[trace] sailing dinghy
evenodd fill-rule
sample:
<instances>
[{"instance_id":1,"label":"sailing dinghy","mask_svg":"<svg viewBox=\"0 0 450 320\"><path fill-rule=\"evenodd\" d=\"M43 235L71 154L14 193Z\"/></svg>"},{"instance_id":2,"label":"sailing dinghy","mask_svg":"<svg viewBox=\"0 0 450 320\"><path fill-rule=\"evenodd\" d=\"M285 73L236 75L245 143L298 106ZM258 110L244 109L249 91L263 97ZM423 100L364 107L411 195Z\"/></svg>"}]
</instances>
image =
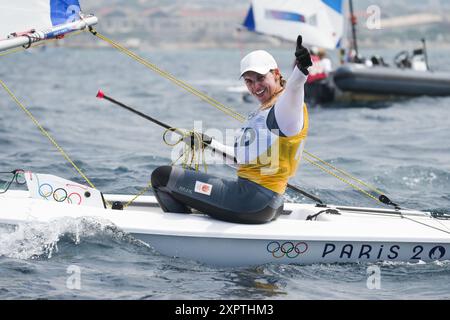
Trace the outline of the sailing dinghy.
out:
<instances>
[{"instance_id":1,"label":"sailing dinghy","mask_svg":"<svg viewBox=\"0 0 450 320\"><path fill-rule=\"evenodd\" d=\"M387 209L291 203L285 204L284 213L276 220L265 224L251 225L218 221L203 213L183 214L162 212L154 196L141 196L124 208L133 197L129 195L101 194L98 190L54 176L24 172L28 190L8 190L0 195L0 224L15 226L15 231L30 223L47 223L69 218L79 219L89 217L111 222L125 232L151 246L164 255L189 259L207 264L221 266L243 266L267 264L359 263L364 262L389 261L413 262L450 260L450 221L448 217L420 211L396 209ZM113 203L112 208L105 208L105 202Z\"/></svg>"},{"instance_id":2,"label":"sailing dinghy","mask_svg":"<svg viewBox=\"0 0 450 320\"><path fill-rule=\"evenodd\" d=\"M8 232L20 232L27 225L35 223L49 223L70 218L81 219L88 217L111 222L119 228L153 247L163 255L191 259L208 264L226 266L238 266L257 265L268 263L294 264L367 262L384 261L406 261L411 262L445 260L450 259L450 221L448 216L419 211L401 209L397 206L393 209L364 208L327 205L316 199L317 204L286 203L283 214L276 220L265 224L251 225L218 221L203 213L184 214L163 212L153 196L142 196L103 194L97 189L51 175L16 170L0 175L0 225L12 226ZM94 16L86 16L80 13L78 1L18 0L14 2L0 0L0 51L23 46L28 47L36 42L61 36L69 32L82 29L98 22ZM13 190L13 181L27 186L25 190ZM17 16L26 17L22 22L16 21Z\"/></svg>"}]
</instances>

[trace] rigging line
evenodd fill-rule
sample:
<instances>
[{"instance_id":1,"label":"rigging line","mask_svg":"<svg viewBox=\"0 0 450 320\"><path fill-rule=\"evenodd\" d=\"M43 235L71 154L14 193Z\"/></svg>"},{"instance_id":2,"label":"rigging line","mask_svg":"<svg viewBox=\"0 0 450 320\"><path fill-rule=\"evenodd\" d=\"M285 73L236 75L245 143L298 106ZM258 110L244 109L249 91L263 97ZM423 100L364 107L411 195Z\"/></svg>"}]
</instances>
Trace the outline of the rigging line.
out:
<instances>
[{"instance_id":1,"label":"rigging line","mask_svg":"<svg viewBox=\"0 0 450 320\"><path fill-rule=\"evenodd\" d=\"M450 231L449 227L446 226L438 217L434 216L433 215L431 212L431 217L436 220L433 221L436 221L444 228ZM447 217L446 219L448 219Z\"/></svg>"},{"instance_id":2,"label":"rigging line","mask_svg":"<svg viewBox=\"0 0 450 320\"><path fill-rule=\"evenodd\" d=\"M361 188L355 185L349 181L342 177L341 177L334 173L317 163L307 157L304 157L305 160L311 164L317 167L323 171L333 176L342 182L345 183L353 188L358 191L371 198L377 202L381 202L382 203L380 200Z\"/></svg>"},{"instance_id":3,"label":"rigging line","mask_svg":"<svg viewBox=\"0 0 450 320\"><path fill-rule=\"evenodd\" d=\"M423 226L431 228L445 233L450 234L450 232L446 230L441 229L441 228L430 225L408 217L402 215L402 218L404 218L413 222L423 225Z\"/></svg>"},{"instance_id":4,"label":"rigging line","mask_svg":"<svg viewBox=\"0 0 450 320\"><path fill-rule=\"evenodd\" d=\"M152 188L151 179L148 183L148 185L144 188L130 200L124 205L123 204L123 209L125 209L133 203L137 198L141 196L151 188Z\"/></svg>"},{"instance_id":5,"label":"rigging line","mask_svg":"<svg viewBox=\"0 0 450 320\"><path fill-rule=\"evenodd\" d=\"M212 98L194 88L185 82L178 79L167 72L160 69L155 65L147 61L116 42L99 33L94 28L90 27L89 31L95 36L110 44L121 52L127 55L162 76L208 103L230 116L241 122L244 122L246 118L242 115ZM383 194L376 189L353 177L343 170L336 168L330 164L316 156L313 155L305 150L309 155L317 159L321 162L345 175L350 178L380 194ZM355 186L351 183L344 179L338 179L366 195L376 200L378 202L382 202L378 199L377 199L360 188ZM325 172L330 174L330 171L321 166L316 166ZM330 175L337 177L334 173ZM313 161L309 162L313 164Z\"/></svg>"},{"instance_id":6,"label":"rigging line","mask_svg":"<svg viewBox=\"0 0 450 320\"><path fill-rule=\"evenodd\" d=\"M116 42L95 31L91 28L91 32L97 37L108 43L120 51L153 71L163 77L171 81L182 88L191 93L225 113L239 121L244 121L246 117L244 117L235 111L196 89L185 82L178 79L169 73L159 68L154 64L142 58L137 55Z\"/></svg>"},{"instance_id":7,"label":"rigging line","mask_svg":"<svg viewBox=\"0 0 450 320\"><path fill-rule=\"evenodd\" d=\"M192 131L186 133L182 133L183 136L179 140L172 144L172 143L167 142L165 136L169 131L172 132L174 131L179 133L183 131L176 128L167 128L163 135L163 139L166 144L172 147L183 141L183 138L190 137L193 133L197 142L202 140L201 134L196 133ZM178 159L171 163L174 165L178 160L184 156L183 165L184 169L187 165L191 166L194 162L196 171L198 171L199 163L195 162L195 149L188 148L191 150L192 154L191 160L189 164L189 158L187 149L180 155ZM151 180L150 180L145 188L144 188L130 200L125 204L123 205L123 209L125 209L129 206L139 197L145 194L152 187ZM204 146L202 143L201 147L202 153L200 158L204 159L203 160L203 164L205 168L206 173L207 167L205 160L204 150Z\"/></svg>"},{"instance_id":8,"label":"rigging line","mask_svg":"<svg viewBox=\"0 0 450 320\"><path fill-rule=\"evenodd\" d=\"M450 229L441 221L440 220L439 218L434 217L432 218L436 220L434 221L436 221L444 228L448 230ZM450 230L448 233L450 234Z\"/></svg>"},{"instance_id":9,"label":"rigging line","mask_svg":"<svg viewBox=\"0 0 450 320\"><path fill-rule=\"evenodd\" d=\"M401 219L406 219L418 224L449 234L450 234L450 231L442 229L438 227L430 225L426 223L422 222L419 221L409 217L408 214L400 211L399 212L385 213L367 212L362 211L358 212L350 212L354 214L364 215L377 216L393 217L393 213L395 218L396 217L397 217ZM446 229L448 228L440 221L436 218L432 217L429 217L434 221L440 224ZM345 208L340 208L338 209L345 212ZM425 215L428 216L426 212L421 212Z\"/></svg>"},{"instance_id":10,"label":"rigging line","mask_svg":"<svg viewBox=\"0 0 450 320\"><path fill-rule=\"evenodd\" d=\"M183 168L192 168L194 164L195 171L198 171L202 164L207 174L207 166L205 152L206 147L203 143L203 139L202 134L198 133L198 132L179 129L177 128L169 128L164 131L163 136L163 140L165 144L171 147L175 147L177 145L181 142L185 143L184 144L184 148L182 153L177 160L173 161L171 165L173 165L182 157L184 157L182 162ZM182 136L176 141L172 143L167 140L166 135L170 132L176 132ZM196 156L198 152L200 154L197 158ZM191 140L187 143L186 139Z\"/></svg>"},{"instance_id":11,"label":"rigging line","mask_svg":"<svg viewBox=\"0 0 450 320\"><path fill-rule=\"evenodd\" d=\"M16 172L14 171L10 171L12 172L0 172L0 174L11 174L13 175L11 179L11 180L6 181L3 186L1 184L0 187L0 194L6 193L9 189L9 188L14 181L16 177Z\"/></svg>"},{"instance_id":12,"label":"rigging line","mask_svg":"<svg viewBox=\"0 0 450 320\"><path fill-rule=\"evenodd\" d=\"M376 188L370 185L346 172L345 171L334 166L330 163L325 161L305 150L304 149L305 154L315 159L323 164L344 175L375 192L381 195L385 194Z\"/></svg>"},{"instance_id":13,"label":"rigging line","mask_svg":"<svg viewBox=\"0 0 450 320\"><path fill-rule=\"evenodd\" d=\"M39 129L43 135L47 137L50 141L57 149L63 156L76 170L83 178L92 188L97 189L93 184L69 156L59 145L43 126L39 122L33 115L18 99L14 94L0 78L0 84L13 100L27 115Z\"/></svg>"}]
</instances>

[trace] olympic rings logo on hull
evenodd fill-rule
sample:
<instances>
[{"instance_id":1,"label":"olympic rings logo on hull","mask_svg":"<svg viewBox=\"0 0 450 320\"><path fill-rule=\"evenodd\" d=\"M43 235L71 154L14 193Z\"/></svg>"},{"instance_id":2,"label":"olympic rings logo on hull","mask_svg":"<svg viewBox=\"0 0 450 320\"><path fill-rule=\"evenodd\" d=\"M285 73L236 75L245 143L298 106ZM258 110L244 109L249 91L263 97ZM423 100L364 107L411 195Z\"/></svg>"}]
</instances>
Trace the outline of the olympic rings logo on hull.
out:
<instances>
[{"instance_id":1,"label":"olympic rings logo on hull","mask_svg":"<svg viewBox=\"0 0 450 320\"><path fill-rule=\"evenodd\" d=\"M267 246L267 251L272 254L273 257L278 259L280 258L287 257L293 259L304 253L308 250L308 244L304 242L298 242L294 244L294 242L288 241L281 243L277 241L271 241Z\"/></svg>"},{"instance_id":2,"label":"olympic rings logo on hull","mask_svg":"<svg viewBox=\"0 0 450 320\"><path fill-rule=\"evenodd\" d=\"M55 189L54 188L53 186L47 183L44 183L39 185L39 187L38 192L40 196L48 200L48 198L52 196L55 201L58 202L63 202L67 200L67 202L71 204L75 203L79 205L81 204L83 200L82 196L78 193L76 192L72 192L68 194L67 190L63 188L59 188Z\"/></svg>"}]
</instances>

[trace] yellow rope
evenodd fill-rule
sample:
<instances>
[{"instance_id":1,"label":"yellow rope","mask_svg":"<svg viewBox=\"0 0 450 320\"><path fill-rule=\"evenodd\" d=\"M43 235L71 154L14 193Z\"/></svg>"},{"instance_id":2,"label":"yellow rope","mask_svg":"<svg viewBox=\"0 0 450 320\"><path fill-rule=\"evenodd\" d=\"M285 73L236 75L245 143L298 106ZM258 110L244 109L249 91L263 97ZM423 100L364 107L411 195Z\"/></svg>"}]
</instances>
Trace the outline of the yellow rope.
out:
<instances>
[{"instance_id":1,"label":"yellow rope","mask_svg":"<svg viewBox=\"0 0 450 320\"><path fill-rule=\"evenodd\" d=\"M309 152L305 150L304 149L305 154L313 158L327 166L333 169L355 181L371 190L381 195L384 194L383 192L374 187L351 175L343 170L338 168L314 155Z\"/></svg>"},{"instance_id":2,"label":"yellow rope","mask_svg":"<svg viewBox=\"0 0 450 320\"><path fill-rule=\"evenodd\" d=\"M68 155L59 145L55 140L33 115L18 99L2 80L0 80L0 84L9 95L15 102L27 115L39 129L43 135L47 137L50 141L57 149L69 163L73 166L89 185L93 188L96 188L93 184L75 163L71 159Z\"/></svg>"},{"instance_id":3,"label":"yellow rope","mask_svg":"<svg viewBox=\"0 0 450 320\"><path fill-rule=\"evenodd\" d=\"M333 176L339 180L347 184L356 190L360 192L378 202L382 202L380 200L372 195L366 191L360 188L349 181L341 177L334 173L317 163L306 157L304 157L305 160L311 164L319 168L323 171Z\"/></svg>"},{"instance_id":4,"label":"yellow rope","mask_svg":"<svg viewBox=\"0 0 450 320\"><path fill-rule=\"evenodd\" d=\"M135 196L123 206L123 209L125 209L134 202L137 198L141 196L146 192L152 187L151 182L151 180L150 180L147 186L143 189Z\"/></svg>"},{"instance_id":5,"label":"yellow rope","mask_svg":"<svg viewBox=\"0 0 450 320\"><path fill-rule=\"evenodd\" d=\"M0 78L0 84L9 95L15 102L27 115L39 129L43 135L47 137L50 141L63 156L75 169L88 184L92 188L96 189L95 185L91 181L74 162L64 150L59 145L56 141L48 132L39 122L33 115L19 100L3 81ZM22 47L20 48L13 49L0 53L0 57L19 52L28 50ZM43 45L47 42L61 40L60 39L53 39L49 39L44 42L37 43L33 44L30 48L37 47ZM66 34L64 38L67 38L76 35L80 34L84 31L80 30L69 34ZM107 201L105 199L105 203L111 208L111 204Z\"/></svg>"},{"instance_id":6,"label":"yellow rope","mask_svg":"<svg viewBox=\"0 0 450 320\"><path fill-rule=\"evenodd\" d=\"M171 164L174 165L180 158L184 157L182 164L183 168L190 168L194 167L197 172L200 168L200 163L201 161L206 173L207 171L207 167L205 155L205 146L203 142L202 134L194 131L184 131L180 129L174 128L170 128L164 131L163 138L163 142L172 147L177 146L180 142L184 142L184 150L180 157ZM181 136L178 140L173 143L168 142L166 136L170 132L174 131L178 132ZM197 157L198 150L201 150L200 156ZM186 138L187 139L192 140L186 142Z\"/></svg>"},{"instance_id":7,"label":"yellow rope","mask_svg":"<svg viewBox=\"0 0 450 320\"><path fill-rule=\"evenodd\" d=\"M241 122L245 121L246 117L233 110L229 107L225 106L219 102L194 88L188 84L176 78L167 72L160 69L155 65L145 60L116 42L99 33L91 28L90 31L97 37L108 43L123 53L152 70L161 76L166 78L182 88L193 94L228 115ZM325 172L333 176L357 190L377 201L379 201L377 198L345 179L335 174L329 170L310 159L306 156L309 156L313 158L353 180L379 194L383 194L382 192L366 183L354 177L343 170L339 169L325 161L305 150L306 157L304 157L308 162Z\"/></svg>"},{"instance_id":8,"label":"yellow rope","mask_svg":"<svg viewBox=\"0 0 450 320\"><path fill-rule=\"evenodd\" d=\"M115 48L158 74L163 77L169 80L178 86L182 88L203 100L208 103L214 106L223 112L239 121L245 120L245 117L244 117L230 108L222 104L216 100L199 91L183 81L178 79L169 73L159 68L154 64L145 60L124 47L118 43L112 40L97 32L92 30L91 32L97 37L108 43Z\"/></svg>"}]
</instances>

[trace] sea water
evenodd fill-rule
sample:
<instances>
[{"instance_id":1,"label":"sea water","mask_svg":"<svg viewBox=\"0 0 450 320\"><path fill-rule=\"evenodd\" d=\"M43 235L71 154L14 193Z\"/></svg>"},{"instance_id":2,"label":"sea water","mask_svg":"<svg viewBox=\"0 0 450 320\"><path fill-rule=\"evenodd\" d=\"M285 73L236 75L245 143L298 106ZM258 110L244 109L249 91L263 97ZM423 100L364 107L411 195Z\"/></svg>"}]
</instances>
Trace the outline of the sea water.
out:
<instances>
[{"instance_id":1,"label":"sea water","mask_svg":"<svg viewBox=\"0 0 450 320\"><path fill-rule=\"evenodd\" d=\"M104 221L79 219L47 224L29 224L17 232L5 226L0 226L0 299L450 299L450 263L411 263L284 265L263 265L254 267L222 268L203 265L198 262L164 256ZM105 193L137 194L147 185L152 171L159 166L171 163L171 148L162 143L162 128L95 97L97 89L173 126L191 129L198 120L205 129L231 130L240 126L237 121L124 55L110 49L85 49L47 48L2 57L0 61L0 77L98 188ZM306 150L382 190L403 207L444 212L450 212L450 98L420 97L406 100L372 103L340 103L335 105L310 107L310 129ZM194 50L138 52L157 66L242 114L247 114L258 106L243 102L241 95L226 89L239 85L240 50ZM0 97L0 172L19 168L56 175L79 182L84 181L18 106L1 89ZM320 197L324 202L343 205L373 206L377 203L304 161L292 182ZM271 51L279 62L283 74L288 77L292 63L293 50L275 49ZM450 72L449 52L430 54L430 65ZM213 164L208 171L230 177L235 174L231 168ZM289 190L286 196L288 201L311 202ZM394 56L394 52L386 51L381 54Z\"/></svg>"}]
</instances>

